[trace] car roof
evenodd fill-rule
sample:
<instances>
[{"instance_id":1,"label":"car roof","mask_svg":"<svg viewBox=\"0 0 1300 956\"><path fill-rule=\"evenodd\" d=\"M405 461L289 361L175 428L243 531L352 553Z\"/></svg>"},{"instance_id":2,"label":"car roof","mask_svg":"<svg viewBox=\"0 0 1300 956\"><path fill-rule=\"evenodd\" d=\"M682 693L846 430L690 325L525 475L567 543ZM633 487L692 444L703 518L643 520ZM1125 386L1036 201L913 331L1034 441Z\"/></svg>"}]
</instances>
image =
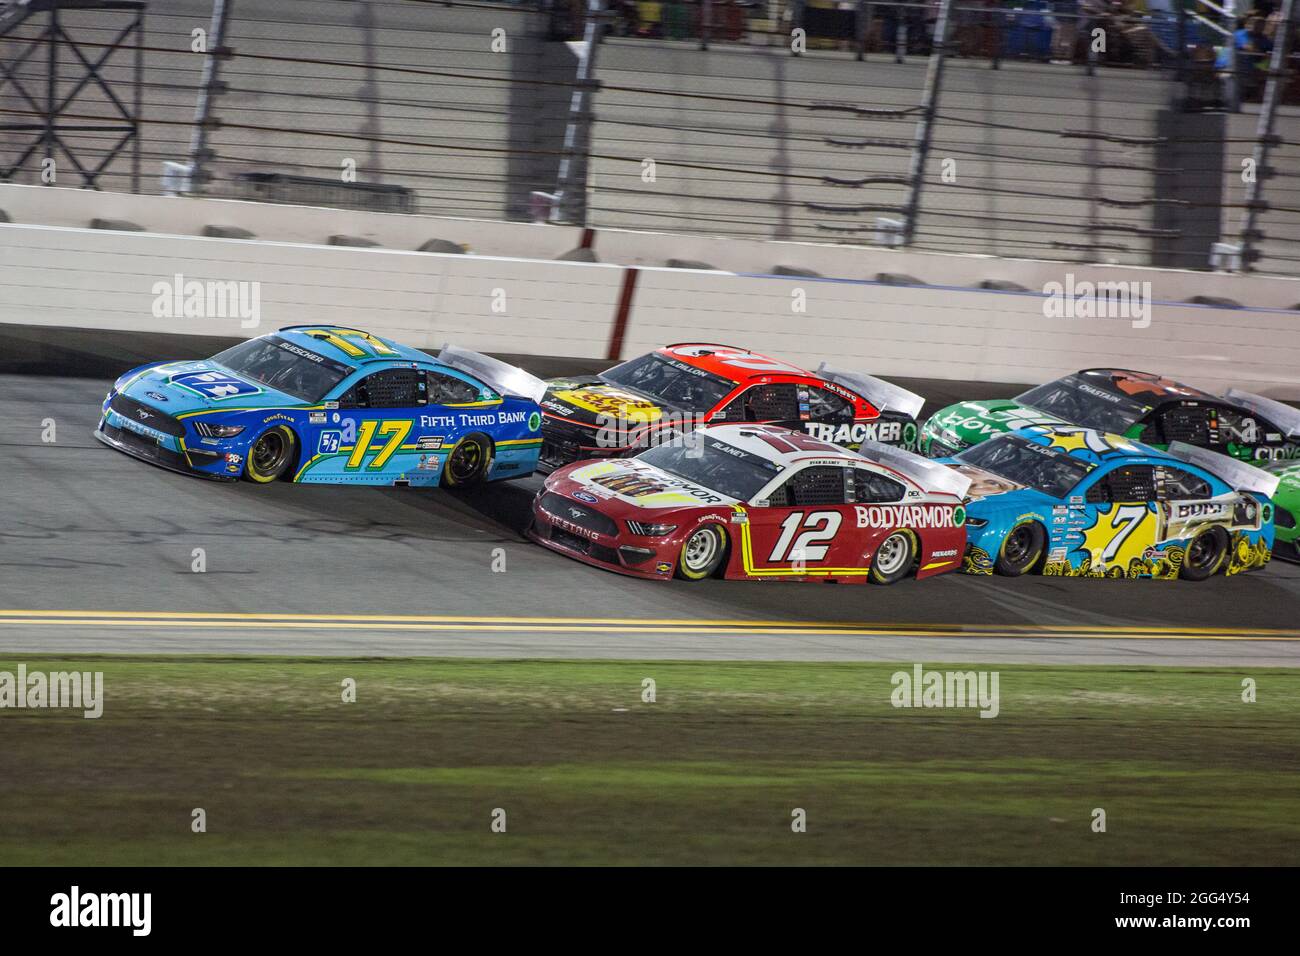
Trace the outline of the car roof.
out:
<instances>
[{"instance_id":1,"label":"car roof","mask_svg":"<svg viewBox=\"0 0 1300 956\"><path fill-rule=\"evenodd\" d=\"M896 447L868 442L860 451L813 438L804 432L780 426L734 423L704 426L697 433L715 438L741 450L780 465L782 474L809 464L868 465L885 473L926 494L949 494L960 498L970 483L966 478L947 466Z\"/></svg>"},{"instance_id":2,"label":"car roof","mask_svg":"<svg viewBox=\"0 0 1300 956\"><path fill-rule=\"evenodd\" d=\"M350 326L322 324L283 327L276 334L288 341L339 362L358 367L366 364L389 361L424 361L438 364L434 357L419 350ZM331 335L343 340L350 346L351 350L340 347L329 339Z\"/></svg>"},{"instance_id":3,"label":"car roof","mask_svg":"<svg viewBox=\"0 0 1300 956\"><path fill-rule=\"evenodd\" d=\"M816 379L814 374L792 363L767 356L742 347L714 343L692 342L682 342L664 346L656 350L657 354L682 362L738 384L747 384L756 380L781 375L790 375ZM748 369L715 357L713 352L743 353L747 357L777 368L759 369ZM707 350L699 355L682 355L677 351L683 349L694 349Z\"/></svg>"},{"instance_id":4,"label":"car roof","mask_svg":"<svg viewBox=\"0 0 1300 956\"><path fill-rule=\"evenodd\" d=\"M1076 373L1091 385L1101 388L1113 394L1134 399L1149 405L1155 405L1168 401L1183 399L1215 400L1218 396L1154 373L1126 369L1108 368L1084 369Z\"/></svg>"},{"instance_id":5,"label":"car roof","mask_svg":"<svg viewBox=\"0 0 1300 956\"><path fill-rule=\"evenodd\" d=\"M1064 425L1056 427L1030 426L1010 433L1046 447L1059 451L1094 465L1111 463L1131 459L1158 459L1183 466L1186 462L1146 444L1119 435L1081 427Z\"/></svg>"},{"instance_id":6,"label":"car roof","mask_svg":"<svg viewBox=\"0 0 1300 956\"><path fill-rule=\"evenodd\" d=\"M864 457L844 447L813 438L805 433L778 426L737 423L704 426L699 432L718 439L741 450L787 467L793 466L809 458L823 459L833 458L849 464L867 461ZM787 440L796 436L800 441L798 447Z\"/></svg>"}]
</instances>

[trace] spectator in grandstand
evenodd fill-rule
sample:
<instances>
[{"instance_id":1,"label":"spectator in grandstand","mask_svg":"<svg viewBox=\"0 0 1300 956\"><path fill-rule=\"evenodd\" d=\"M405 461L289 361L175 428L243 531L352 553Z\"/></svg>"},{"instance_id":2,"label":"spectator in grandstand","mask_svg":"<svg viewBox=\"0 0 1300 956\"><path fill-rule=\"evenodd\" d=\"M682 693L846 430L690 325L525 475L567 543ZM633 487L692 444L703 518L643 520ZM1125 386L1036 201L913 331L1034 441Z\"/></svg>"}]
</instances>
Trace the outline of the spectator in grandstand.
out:
<instances>
[{"instance_id":1,"label":"spectator in grandstand","mask_svg":"<svg viewBox=\"0 0 1300 956\"><path fill-rule=\"evenodd\" d=\"M1051 43L1051 63L1061 65L1072 63L1078 38L1080 10L1078 0L1053 0L1052 7L1053 29Z\"/></svg>"},{"instance_id":2,"label":"spectator in grandstand","mask_svg":"<svg viewBox=\"0 0 1300 956\"><path fill-rule=\"evenodd\" d=\"M643 37L662 37L662 19L663 5L657 0L637 0L637 10L638 10L636 35Z\"/></svg>"},{"instance_id":3,"label":"spectator in grandstand","mask_svg":"<svg viewBox=\"0 0 1300 956\"><path fill-rule=\"evenodd\" d=\"M1239 28L1235 31L1233 39L1236 51L1236 75L1239 99L1245 100L1257 98L1262 91L1268 68L1268 58L1272 48L1272 41L1265 31L1265 19L1253 10L1250 14L1239 23ZM1221 71L1228 69L1228 51L1225 47L1220 49L1215 66Z\"/></svg>"}]
</instances>

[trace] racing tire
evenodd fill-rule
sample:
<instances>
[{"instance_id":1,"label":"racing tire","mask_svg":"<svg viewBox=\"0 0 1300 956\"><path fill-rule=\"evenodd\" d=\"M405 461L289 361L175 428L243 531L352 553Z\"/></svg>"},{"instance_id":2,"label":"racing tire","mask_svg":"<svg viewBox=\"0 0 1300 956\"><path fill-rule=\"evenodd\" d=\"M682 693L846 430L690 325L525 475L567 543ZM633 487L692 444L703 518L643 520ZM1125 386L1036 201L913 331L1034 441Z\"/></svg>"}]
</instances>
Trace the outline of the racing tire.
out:
<instances>
[{"instance_id":1,"label":"racing tire","mask_svg":"<svg viewBox=\"0 0 1300 956\"><path fill-rule=\"evenodd\" d=\"M912 535L905 531L896 531L884 540L877 549L872 561L868 576L869 582L880 585L889 585L906 576L910 570L914 561L916 548Z\"/></svg>"},{"instance_id":2,"label":"racing tire","mask_svg":"<svg viewBox=\"0 0 1300 956\"><path fill-rule=\"evenodd\" d=\"M1227 556L1228 548L1227 534L1220 528L1210 528L1197 535L1187 546L1179 577L1186 580L1195 581L1205 580L1217 572L1222 566Z\"/></svg>"},{"instance_id":3,"label":"racing tire","mask_svg":"<svg viewBox=\"0 0 1300 956\"><path fill-rule=\"evenodd\" d=\"M1041 560L1045 551L1046 534L1040 523L1029 521L1015 526L1007 535L999 549L994 568L997 573L1006 576L1020 576L1032 570Z\"/></svg>"},{"instance_id":4,"label":"racing tire","mask_svg":"<svg viewBox=\"0 0 1300 956\"><path fill-rule=\"evenodd\" d=\"M690 581L702 580L714 575L722 565L727 551L727 537L721 526L715 523L709 523L700 526L691 533L683 544L678 559L675 573L678 578Z\"/></svg>"},{"instance_id":5,"label":"racing tire","mask_svg":"<svg viewBox=\"0 0 1300 956\"><path fill-rule=\"evenodd\" d=\"M283 478L296 464L298 457L298 442L295 434L287 425L276 425L263 433L250 445L246 457L243 475L246 479L255 483L266 484Z\"/></svg>"},{"instance_id":6,"label":"racing tire","mask_svg":"<svg viewBox=\"0 0 1300 956\"><path fill-rule=\"evenodd\" d=\"M464 437L453 447L443 467L442 482L446 487L460 488L471 487L484 481L492 463L492 446L490 441L485 435L474 433Z\"/></svg>"}]
</instances>

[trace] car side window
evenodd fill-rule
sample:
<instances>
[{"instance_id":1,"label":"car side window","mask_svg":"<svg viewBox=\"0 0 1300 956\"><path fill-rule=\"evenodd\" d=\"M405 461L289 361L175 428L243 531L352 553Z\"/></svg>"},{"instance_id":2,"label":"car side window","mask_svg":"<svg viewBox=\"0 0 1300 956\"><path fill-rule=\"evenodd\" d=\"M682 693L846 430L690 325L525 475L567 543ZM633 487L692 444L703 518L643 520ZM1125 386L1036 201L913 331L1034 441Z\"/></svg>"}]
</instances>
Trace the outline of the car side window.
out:
<instances>
[{"instance_id":1,"label":"car side window","mask_svg":"<svg viewBox=\"0 0 1300 956\"><path fill-rule=\"evenodd\" d=\"M725 418L719 417L712 420L735 422L741 421L758 422L799 420L799 399L794 384L769 384L751 387L729 403L725 410Z\"/></svg>"},{"instance_id":2,"label":"car side window","mask_svg":"<svg viewBox=\"0 0 1300 956\"><path fill-rule=\"evenodd\" d=\"M1213 496L1210 484L1202 478L1183 469L1166 466L1161 466L1156 469L1156 483L1159 500L1168 500L1207 499Z\"/></svg>"},{"instance_id":3,"label":"car side window","mask_svg":"<svg viewBox=\"0 0 1300 956\"><path fill-rule=\"evenodd\" d=\"M770 504L775 506L842 505L846 503L846 469L838 466L815 466L806 468L792 476L770 497Z\"/></svg>"},{"instance_id":4,"label":"car side window","mask_svg":"<svg viewBox=\"0 0 1300 956\"><path fill-rule=\"evenodd\" d=\"M1212 418L1212 424L1217 425L1211 436L1212 447L1221 447L1232 443L1248 445L1255 445L1266 441L1265 432L1270 430L1269 424L1259 419L1253 413L1232 408L1222 408L1217 410L1217 415ZM1276 433L1277 429L1270 429Z\"/></svg>"},{"instance_id":5,"label":"car side window","mask_svg":"<svg viewBox=\"0 0 1300 956\"><path fill-rule=\"evenodd\" d=\"M906 489L902 484L886 476L860 468L854 468L849 471L851 486L849 493L849 500L858 503L881 503L902 501Z\"/></svg>"},{"instance_id":6,"label":"car side window","mask_svg":"<svg viewBox=\"0 0 1300 956\"><path fill-rule=\"evenodd\" d=\"M1180 441L1202 447L1210 447L1210 425L1213 409L1203 405L1178 405L1165 410L1159 417L1159 441L1167 442Z\"/></svg>"},{"instance_id":7,"label":"car side window","mask_svg":"<svg viewBox=\"0 0 1300 956\"><path fill-rule=\"evenodd\" d=\"M434 371L427 371L428 398L432 404L462 404L475 402L480 399L479 389L459 378Z\"/></svg>"},{"instance_id":8,"label":"car side window","mask_svg":"<svg viewBox=\"0 0 1300 956\"><path fill-rule=\"evenodd\" d=\"M836 423L846 423L854 420L854 410L850 403L839 396L822 388L798 386L801 392L806 390L812 418L818 421Z\"/></svg>"},{"instance_id":9,"label":"car side window","mask_svg":"<svg viewBox=\"0 0 1300 956\"><path fill-rule=\"evenodd\" d=\"M422 372L414 368L393 368L375 372L355 384L340 399L340 408L396 408L421 406L427 404L427 386Z\"/></svg>"},{"instance_id":10,"label":"car side window","mask_svg":"<svg viewBox=\"0 0 1300 956\"><path fill-rule=\"evenodd\" d=\"M1088 490L1086 498L1089 503L1128 502L1143 502L1157 500L1154 467L1149 465L1119 465L1098 479Z\"/></svg>"}]
</instances>

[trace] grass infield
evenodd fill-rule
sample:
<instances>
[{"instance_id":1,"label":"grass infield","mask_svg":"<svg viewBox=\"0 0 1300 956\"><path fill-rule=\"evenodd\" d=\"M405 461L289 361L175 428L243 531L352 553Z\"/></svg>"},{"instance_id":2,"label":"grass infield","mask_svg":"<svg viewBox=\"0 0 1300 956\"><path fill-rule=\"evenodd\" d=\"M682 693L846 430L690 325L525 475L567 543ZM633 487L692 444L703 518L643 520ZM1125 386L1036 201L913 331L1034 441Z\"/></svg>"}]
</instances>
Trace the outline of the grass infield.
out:
<instances>
[{"instance_id":1,"label":"grass infield","mask_svg":"<svg viewBox=\"0 0 1300 956\"><path fill-rule=\"evenodd\" d=\"M1300 670L926 664L931 670L997 670L1001 713L983 720L975 709L902 709L891 706L891 675L913 664L819 663L142 658L62 658L0 657L0 671L104 671L104 714L90 721L77 710L0 709L0 864L871 864L1296 865L1300 858ZM191 832L192 809L206 811L207 833ZM1242 702L1244 677L1257 681L1257 703ZM794 808L806 810L807 832L791 832ZM356 680L356 703L342 702L344 678ZM505 809L506 833L490 830L495 808ZM1106 833L1093 832L1093 809L1106 810ZM642 702L644 678L656 681L656 702Z\"/></svg>"}]
</instances>

